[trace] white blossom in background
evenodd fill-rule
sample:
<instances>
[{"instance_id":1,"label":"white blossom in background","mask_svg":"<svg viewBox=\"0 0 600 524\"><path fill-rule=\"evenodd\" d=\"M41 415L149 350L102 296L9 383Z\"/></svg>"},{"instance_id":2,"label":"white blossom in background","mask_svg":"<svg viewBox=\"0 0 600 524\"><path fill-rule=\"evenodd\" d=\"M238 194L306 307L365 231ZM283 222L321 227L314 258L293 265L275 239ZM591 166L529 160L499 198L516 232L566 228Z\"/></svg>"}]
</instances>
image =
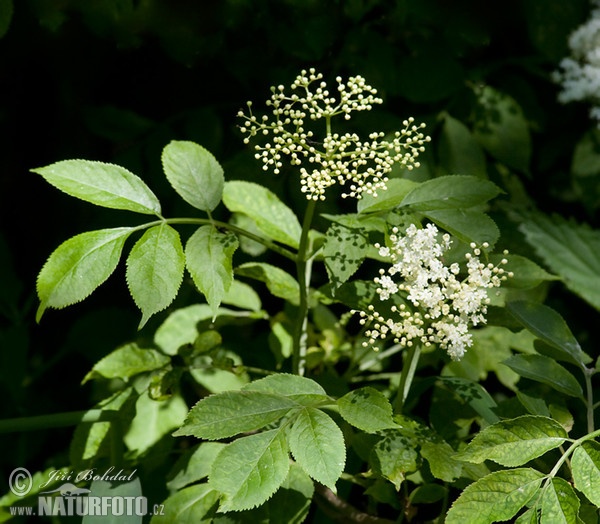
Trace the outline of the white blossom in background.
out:
<instances>
[{"instance_id":1,"label":"white blossom in background","mask_svg":"<svg viewBox=\"0 0 600 524\"><path fill-rule=\"evenodd\" d=\"M399 293L412 307L403 305L390 307L394 318L388 318L377 311L377 305L371 304L366 312L360 312L362 324L370 324L366 334L369 339L364 345L375 347L379 340L390 339L404 346L411 346L416 341L428 346L435 344L446 350L453 360L459 360L473 343L468 328L486 323L487 306L489 302L488 289L497 288L513 273L506 273L501 266L508 262L504 258L499 266L480 261L481 250L474 244L470 245L472 251L465 255L466 263L463 270L457 262L446 266L443 257L450 247L451 241L449 234L442 235L432 223L421 229L412 224L401 237L396 227L390 237L391 247L375 246L382 257L388 258L391 264L387 270L381 269L379 276L375 278L379 299L385 301ZM484 243L483 248L490 247Z\"/></svg>"},{"instance_id":2,"label":"white blossom in background","mask_svg":"<svg viewBox=\"0 0 600 524\"><path fill-rule=\"evenodd\" d=\"M382 100L378 98L376 89L366 84L361 76L350 77L346 82L337 76L337 97L330 92L320 73L310 69L301 73L290 86L290 95L282 85L271 88L272 96L266 103L272 110L272 117L264 116L259 118L252 114L252 104L248 101L248 115L241 111L237 115L246 121L240 129L246 136L244 142L249 143L252 138L263 135L271 140L267 144L255 146L255 157L263 162L263 169L279 173L286 157L291 165L299 168L301 180L301 189L309 200L325 200L325 189L337 183L348 188L342 196L360 199L363 194L377 195L377 191L386 189L387 175L397 162L409 170L419 166L417 158L430 138L420 133L425 124L415 125L413 117L404 121L402 130L396 132L390 140L384 140L384 132L371 133L366 140L361 140L356 133L334 133L331 128L331 119L338 115L349 121L352 111L370 111L374 104L381 104ZM306 127L307 119L314 121L323 120L324 130L322 139Z\"/></svg>"},{"instance_id":3,"label":"white blossom in background","mask_svg":"<svg viewBox=\"0 0 600 524\"><path fill-rule=\"evenodd\" d=\"M593 8L589 19L569 36L569 47L572 55L563 59L560 63L560 70L553 72L553 80L562 85L562 89L558 96L560 102L565 103L576 101L586 101L591 103L590 117L598 121L600 126L600 0L592 0Z\"/></svg>"}]
</instances>

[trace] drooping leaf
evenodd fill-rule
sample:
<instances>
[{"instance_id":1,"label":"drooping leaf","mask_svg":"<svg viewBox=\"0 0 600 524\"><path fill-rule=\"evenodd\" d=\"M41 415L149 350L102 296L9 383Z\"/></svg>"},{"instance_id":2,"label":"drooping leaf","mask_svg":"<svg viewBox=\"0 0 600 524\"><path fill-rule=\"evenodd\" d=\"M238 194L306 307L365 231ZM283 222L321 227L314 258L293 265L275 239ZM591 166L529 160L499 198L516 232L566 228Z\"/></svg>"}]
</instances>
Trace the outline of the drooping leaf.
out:
<instances>
[{"instance_id":1,"label":"drooping leaf","mask_svg":"<svg viewBox=\"0 0 600 524\"><path fill-rule=\"evenodd\" d=\"M90 294L110 276L118 264L125 240L134 229L125 227L92 231L80 234L73 237L61 244L51 255L40 271L37 281L37 291L40 303L36 318L38 322L47 307L62 308L85 299Z\"/></svg>"},{"instance_id":2,"label":"drooping leaf","mask_svg":"<svg viewBox=\"0 0 600 524\"><path fill-rule=\"evenodd\" d=\"M188 485L208 477L213 462L218 454L226 444L218 442L203 442L194 448L184 451L179 457L167 476L167 488L172 491L179 490Z\"/></svg>"},{"instance_id":3,"label":"drooping leaf","mask_svg":"<svg viewBox=\"0 0 600 524\"><path fill-rule=\"evenodd\" d=\"M188 203L198 209L205 211L213 211L221 201L224 185L224 176L222 167L211 153L201 146L193 142L187 141L172 141L163 149L162 156L163 168L167 178L178 194Z\"/></svg>"},{"instance_id":4,"label":"drooping leaf","mask_svg":"<svg viewBox=\"0 0 600 524\"><path fill-rule=\"evenodd\" d=\"M115 209L127 210L139 213L160 215L161 207L157 198L144 182L137 176L121 166L101 162L84 160L65 160L40 168L30 170L40 175L50 184L69 195L99 206Z\"/></svg>"},{"instance_id":5,"label":"drooping leaf","mask_svg":"<svg viewBox=\"0 0 600 524\"><path fill-rule=\"evenodd\" d=\"M428 461L431 472L433 476L445 482L454 482L461 474L463 466L458 458L457 454L451 446L443 440L432 439L421 442L421 455Z\"/></svg>"},{"instance_id":6,"label":"drooping leaf","mask_svg":"<svg viewBox=\"0 0 600 524\"><path fill-rule=\"evenodd\" d=\"M220 304L233 282L232 257L238 246L237 237L231 233L222 233L212 226L202 226L189 238L185 249L186 265L197 287L205 296L214 316Z\"/></svg>"},{"instance_id":7,"label":"drooping leaf","mask_svg":"<svg viewBox=\"0 0 600 524\"><path fill-rule=\"evenodd\" d=\"M233 280L229 289L223 298L222 302L229 305L235 306L239 308L257 312L261 309L262 305L260 297L252 287L245 283L237 280Z\"/></svg>"},{"instance_id":8,"label":"drooping leaf","mask_svg":"<svg viewBox=\"0 0 600 524\"><path fill-rule=\"evenodd\" d=\"M530 468L519 468L494 472L469 485L452 505L446 517L445 524L488 524L510 520L537 492L544 477L542 473Z\"/></svg>"},{"instance_id":9,"label":"drooping leaf","mask_svg":"<svg viewBox=\"0 0 600 524\"><path fill-rule=\"evenodd\" d=\"M182 427L174 433L174 436L192 435L201 438L211 440L227 438L240 433L257 430L282 418L292 409L299 407L297 403L283 396L259 391L243 390L241 391L227 391L214 395L209 396L199 401L190 411Z\"/></svg>"},{"instance_id":10,"label":"drooping leaf","mask_svg":"<svg viewBox=\"0 0 600 524\"><path fill-rule=\"evenodd\" d=\"M383 432L383 438L371 449L369 461L374 470L394 484L396 490L399 490L401 485L405 478L405 474L417 471L419 455L417 451L418 447L418 443L416 439L410 438L398 431L390 430Z\"/></svg>"},{"instance_id":11,"label":"drooping leaf","mask_svg":"<svg viewBox=\"0 0 600 524\"><path fill-rule=\"evenodd\" d=\"M568 288L598 310L600 310L600 232L564 219L557 216L551 218L540 214L535 214L520 223L519 228L524 235L527 241L553 272L561 277Z\"/></svg>"},{"instance_id":12,"label":"drooping leaf","mask_svg":"<svg viewBox=\"0 0 600 524\"><path fill-rule=\"evenodd\" d=\"M600 445L594 441L586 441L573 452L571 463L571 470L573 474L574 485L576 489L582 492L595 506L600 507Z\"/></svg>"},{"instance_id":13,"label":"drooping leaf","mask_svg":"<svg viewBox=\"0 0 600 524\"><path fill-rule=\"evenodd\" d=\"M575 397L581 397L583 392L580 384L574 376L560 364L552 358L542 355L531 354L533 355L514 355L502 362L523 377L543 383L564 394Z\"/></svg>"},{"instance_id":14,"label":"drooping leaf","mask_svg":"<svg viewBox=\"0 0 600 524\"><path fill-rule=\"evenodd\" d=\"M470 131L463 123L446 113L439 142L439 149L440 163L450 175L454 174L471 175L480 178L487 178L485 156L483 150Z\"/></svg>"},{"instance_id":15,"label":"drooping leaf","mask_svg":"<svg viewBox=\"0 0 600 524\"><path fill-rule=\"evenodd\" d=\"M484 148L496 159L510 167L526 173L528 172L531 154L531 138L527 122L521 108L513 98L506 94L498 91L488 85L477 89L478 109L473 132L475 137Z\"/></svg>"},{"instance_id":16,"label":"drooping leaf","mask_svg":"<svg viewBox=\"0 0 600 524\"><path fill-rule=\"evenodd\" d=\"M137 400L136 405L136 413L127 432L123 437L123 441L129 450L141 454L147 451L160 440L182 424L188 411L187 405L181 396L177 394L163 400L153 400L148 394L141 394Z\"/></svg>"},{"instance_id":17,"label":"drooping leaf","mask_svg":"<svg viewBox=\"0 0 600 524\"><path fill-rule=\"evenodd\" d=\"M423 212L423 214L438 226L452 234L465 243L475 242L476 244L481 245L486 242L492 246L496 243L500 235L499 229L493 220L486 214L474 209L439 209Z\"/></svg>"},{"instance_id":18,"label":"drooping leaf","mask_svg":"<svg viewBox=\"0 0 600 524\"><path fill-rule=\"evenodd\" d=\"M393 209L399 206L409 192L420 184L409 179L401 178L395 178L389 180L386 184L388 189L378 192L378 197L366 194L357 202L357 209L359 213L372 213L380 211L384 211Z\"/></svg>"},{"instance_id":19,"label":"drooping leaf","mask_svg":"<svg viewBox=\"0 0 600 524\"><path fill-rule=\"evenodd\" d=\"M162 223L147 230L134 246L127 259L127 269L126 274L129 290L136 304L142 312L141 328L152 315L164 309L171 304L177 294L183 278L185 263L185 257L178 232L166 223Z\"/></svg>"},{"instance_id":20,"label":"drooping leaf","mask_svg":"<svg viewBox=\"0 0 600 524\"><path fill-rule=\"evenodd\" d=\"M271 293L275 296L286 300L294 305L298 305L299 301L299 286L297 281L288 273L278 267L267 263L255 262L249 262L238 266L235 270L236 274L264 282Z\"/></svg>"},{"instance_id":21,"label":"drooping leaf","mask_svg":"<svg viewBox=\"0 0 600 524\"><path fill-rule=\"evenodd\" d=\"M291 452L297 462L310 477L328 487L335 492L335 484L344 469L346 452L343 435L336 423L329 416L319 409L308 407L300 410L290 430L288 439Z\"/></svg>"},{"instance_id":22,"label":"drooping leaf","mask_svg":"<svg viewBox=\"0 0 600 524\"><path fill-rule=\"evenodd\" d=\"M540 518L540 524L564 524L579 523L578 514L580 502L575 492L569 483L565 480L555 476L543 489L540 504L541 513Z\"/></svg>"},{"instance_id":23,"label":"drooping leaf","mask_svg":"<svg viewBox=\"0 0 600 524\"><path fill-rule=\"evenodd\" d=\"M177 491L163 502L164 508L163 514L153 516L151 520L151 524L169 524L175 522L185 524L211 524L215 513L214 508L219 499L219 493L207 484L202 484L196 484Z\"/></svg>"},{"instance_id":24,"label":"drooping leaf","mask_svg":"<svg viewBox=\"0 0 600 524\"><path fill-rule=\"evenodd\" d=\"M337 402L340 414L345 420L354 426L369 433L373 433L385 429L397 427L397 425L392 418L393 410L391 405L387 398L379 391L370 387L365 387L350 392L340 398Z\"/></svg>"},{"instance_id":25,"label":"drooping leaf","mask_svg":"<svg viewBox=\"0 0 600 524\"><path fill-rule=\"evenodd\" d=\"M478 177L465 175L449 175L428 180L420 184L410 191L401 202L402 207L410 205L413 209L421 212L446 209L465 209L483 204L501 193L501 189L492 182Z\"/></svg>"},{"instance_id":26,"label":"drooping leaf","mask_svg":"<svg viewBox=\"0 0 600 524\"><path fill-rule=\"evenodd\" d=\"M82 383L98 377L103 377L108 379L119 378L125 380L139 373L158 369L166 365L170 362L170 358L157 350L149 348L142 348L136 343L130 343L118 348L97 362L92 369L84 378Z\"/></svg>"},{"instance_id":27,"label":"drooping leaf","mask_svg":"<svg viewBox=\"0 0 600 524\"><path fill-rule=\"evenodd\" d=\"M448 385L456 394L466 402L487 422L491 424L497 422L500 418L491 410L497 406L497 404L488 392L479 383L459 377L441 377L440 379L443 383Z\"/></svg>"},{"instance_id":28,"label":"drooping leaf","mask_svg":"<svg viewBox=\"0 0 600 524\"><path fill-rule=\"evenodd\" d=\"M231 212L242 213L252 218L259 229L270 238L292 247L298 247L301 231L301 226L296 216L291 209L287 206L269 189L254 183L242 181L227 181L224 188L223 202Z\"/></svg>"},{"instance_id":29,"label":"drooping leaf","mask_svg":"<svg viewBox=\"0 0 600 524\"><path fill-rule=\"evenodd\" d=\"M503 420L485 428L477 434L464 450L460 453L459 458L469 462L480 463L486 460L492 460L504 466L520 466L563 444L568 437L563 427L553 419L539 416L526 415L512 419Z\"/></svg>"},{"instance_id":30,"label":"drooping leaf","mask_svg":"<svg viewBox=\"0 0 600 524\"><path fill-rule=\"evenodd\" d=\"M290 465L287 442L283 428L279 428L240 438L227 445L218 455L213 463L208 485L222 494L219 512L245 510L258 506L270 498L286 479Z\"/></svg>"},{"instance_id":31,"label":"drooping leaf","mask_svg":"<svg viewBox=\"0 0 600 524\"><path fill-rule=\"evenodd\" d=\"M590 362L591 358L583 352L578 342L562 317L556 311L545 305L538 303L526 301L512 301L507 304L508 311L526 328L544 342L557 349L555 357L581 367Z\"/></svg>"}]
</instances>

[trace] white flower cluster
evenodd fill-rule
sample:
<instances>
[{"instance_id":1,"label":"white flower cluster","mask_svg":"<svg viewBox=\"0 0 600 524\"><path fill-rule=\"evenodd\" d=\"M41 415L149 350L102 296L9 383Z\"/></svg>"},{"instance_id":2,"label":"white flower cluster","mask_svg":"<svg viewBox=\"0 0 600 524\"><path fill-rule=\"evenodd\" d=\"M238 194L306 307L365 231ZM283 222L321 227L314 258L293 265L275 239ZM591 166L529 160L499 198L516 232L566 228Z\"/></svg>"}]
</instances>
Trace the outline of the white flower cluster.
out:
<instances>
[{"instance_id":1,"label":"white flower cluster","mask_svg":"<svg viewBox=\"0 0 600 524\"><path fill-rule=\"evenodd\" d=\"M249 143L251 138L259 135L272 136L270 143L255 146L257 159L262 161L264 171L271 169L277 175L283 165L283 158L287 157L291 165L300 167L301 189L309 200L325 200L325 190L336 182L350 189L341 196L361 198L364 193L376 196L378 190L386 190L387 176L396 162L410 169L420 166L416 159L430 138L420 132L424 125L415 125L412 117L403 122L403 130L396 132L390 141L383 140L384 133L371 133L366 141L361 141L355 133L338 134L331 131L331 118L340 115L349 120L352 112L371 110L374 104L382 103L375 89L367 84L361 76L350 77L345 84L340 77L336 78L339 100L331 96L322 75L311 69L302 72L291 85L292 94L286 94L284 86L271 87L272 97L266 104L272 108L273 119L265 116L259 119L251 111L252 102L248 102L248 116L241 110L237 116L246 120L240 131L247 135L243 142ZM315 139L314 132L306 128L306 118L315 121L325 119L325 139L320 143Z\"/></svg>"},{"instance_id":2,"label":"white flower cluster","mask_svg":"<svg viewBox=\"0 0 600 524\"><path fill-rule=\"evenodd\" d=\"M366 333L370 340L364 346L374 346L378 340L389 338L404 346L411 346L415 340L427 345L436 344L446 350L452 359L459 360L473 343L468 327L486 323L487 306L489 302L487 289L499 287L506 278L512 276L501 267L482 263L480 259L481 250L471 243L472 252L466 254L466 276L460 281L459 276L461 269L457 262L446 267L443 257L452 243L449 234L440 235L436 226L430 224L419 230L413 223L406 231L404 236L398 236L398 229L394 228L390 238L392 247L385 247L375 244L381 256L388 258L392 264L387 271L382 269L375 281L380 299L384 301L399 293L413 306L409 309L406 305L392 306L390 311L398 318L388 318L377 312L375 305L370 305L367 312L360 312L362 324L371 323L370 329ZM508 263L504 258L500 265Z\"/></svg>"},{"instance_id":3,"label":"white flower cluster","mask_svg":"<svg viewBox=\"0 0 600 524\"><path fill-rule=\"evenodd\" d=\"M559 101L565 103L576 101L590 101L593 106L590 111L590 117L598 121L600 126L600 0L593 0L591 4L595 6L588 21L575 30L569 38L569 46L571 50L571 56L563 59L560 63L560 70L553 72L553 80L562 85L562 90L559 94Z\"/></svg>"}]
</instances>

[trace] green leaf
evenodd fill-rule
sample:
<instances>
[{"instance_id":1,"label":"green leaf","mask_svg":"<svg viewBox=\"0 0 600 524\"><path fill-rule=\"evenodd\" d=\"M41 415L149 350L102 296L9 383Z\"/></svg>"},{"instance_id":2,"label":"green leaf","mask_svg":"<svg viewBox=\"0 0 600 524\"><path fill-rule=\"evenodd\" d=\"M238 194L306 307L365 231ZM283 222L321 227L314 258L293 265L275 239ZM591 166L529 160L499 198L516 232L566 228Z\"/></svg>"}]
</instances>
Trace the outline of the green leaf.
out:
<instances>
[{"instance_id":1,"label":"green leaf","mask_svg":"<svg viewBox=\"0 0 600 524\"><path fill-rule=\"evenodd\" d=\"M455 236L460 240L466 243L474 242L481 246L485 241L492 246L496 243L500 235L499 229L493 220L486 214L473 209L441 209L423 212L424 215L437 225Z\"/></svg>"},{"instance_id":2,"label":"green leaf","mask_svg":"<svg viewBox=\"0 0 600 524\"><path fill-rule=\"evenodd\" d=\"M188 411L187 405L180 395L174 395L165 400L153 400L146 394L141 394L136 403L136 413L126 434L122 437L129 450L141 455L147 451L164 437L169 434L183 423Z\"/></svg>"},{"instance_id":3,"label":"green leaf","mask_svg":"<svg viewBox=\"0 0 600 524\"><path fill-rule=\"evenodd\" d=\"M540 504L541 511L540 524L567 524L578 523L578 514L580 502L575 492L569 483L562 478L554 477L543 489Z\"/></svg>"},{"instance_id":4,"label":"green leaf","mask_svg":"<svg viewBox=\"0 0 600 524\"><path fill-rule=\"evenodd\" d=\"M501 189L490 181L473 176L461 175L449 175L428 180L420 184L409 192L402 201L401 206L410 206L420 212L447 209L464 209L483 204L501 193Z\"/></svg>"},{"instance_id":5,"label":"green leaf","mask_svg":"<svg viewBox=\"0 0 600 524\"><path fill-rule=\"evenodd\" d=\"M445 524L489 524L493 522L510 520L534 495L538 490L542 481L545 477L541 472L528 468L514 469L494 472L469 485L452 505L446 517Z\"/></svg>"},{"instance_id":6,"label":"green leaf","mask_svg":"<svg viewBox=\"0 0 600 524\"><path fill-rule=\"evenodd\" d=\"M262 232L270 238L297 249L301 233L301 226L296 216L291 209L287 206L269 189L254 183L242 181L230 181L225 184L223 196L223 202L230 211L242 213L251 217Z\"/></svg>"},{"instance_id":7,"label":"green leaf","mask_svg":"<svg viewBox=\"0 0 600 524\"><path fill-rule=\"evenodd\" d=\"M258 391L275 394L294 399L308 395L312 395L326 397L326 393L322 386L313 380L308 378L296 375L283 373L278 373L254 381L243 388L246 391Z\"/></svg>"},{"instance_id":8,"label":"green leaf","mask_svg":"<svg viewBox=\"0 0 600 524\"><path fill-rule=\"evenodd\" d=\"M459 377L440 377L441 381L446 384L461 398L466 402L488 423L493 424L499 420L498 416L491 410L497 407L497 404L487 391L479 383Z\"/></svg>"},{"instance_id":9,"label":"green leaf","mask_svg":"<svg viewBox=\"0 0 600 524\"><path fill-rule=\"evenodd\" d=\"M526 415L512 419L503 420L485 428L479 433L474 438L460 454L458 458L465 461L476 463L480 463L486 460L492 460L504 466L514 467L522 465L563 444L568 437L566 432L560 424L552 419L539 416Z\"/></svg>"},{"instance_id":10,"label":"green leaf","mask_svg":"<svg viewBox=\"0 0 600 524\"><path fill-rule=\"evenodd\" d=\"M147 230L141 238L136 242L127 259L126 277L130 292L136 304L142 312L141 328L151 316L169 306L175 298L182 282L185 264L185 257L178 232L166 223L162 223Z\"/></svg>"},{"instance_id":11,"label":"green leaf","mask_svg":"<svg viewBox=\"0 0 600 524\"><path fill-rule=\"evenodd\" d=\"M167 481L166 486L171 491L179 490L188 485L208 477L213 463L217 455L223 448L226 444L215 442L203 442L193 449L184 451L180 456L167 476Z\"/></svg>"},{"instance_id":12,"label":"green leaf","mask_svg":"<svg viewBox=\"0 0 600 524\"><path fill-rule=\"evenodd\" d=\"M126 482L112 482L108 480L93 480L89 487L92 496L98 497L98 500L112 500L133 501L142 496L142 489L140 479L136 477ZM80 524L142 524L142 516L137 514L135 510L131 513L124 511L127 506L124 504L120 507L115 504L114 506L108 505L105 511L100 512L92 511L85 512Z\"/></svg>"},{"instance_id":13,"label":"green leaf","mask_svg":"<svg viewBox=\"0 0 600 524\"><path fill-rule=\"evenodd\" d=\"M561 315L549 307L535 302L523 301L512 301L507 304L508 311L525 327L542 341L557 349L556 358L566 361L581 367L590 362L591 358L583 352L578 342L575 338Z\"/></svg>"},{"instance_id":14,"label":"green leaf","mask_svg":"<svg viewBox=\"0 0 600 524\"><path fill-rule=\"evenodd\" d=\"M598 310L600 310L600 231L591 229L586 225L580 225L557 216L550 218L541 214L535 214L529 219L522 222L519 226L520 231L524 234L527 241L553 272L561 277L568 288Z\"/></svg>"},{"instance_id":15,"label":"green leaf","mask_svg":"<svg viewBox=\"0 0 600 524\"><path fill-rule=\"evenodd\" d=\"M416 471L419 454L417 453L418 443L415 439L410 438L397 431L390 430L383 432L383 438L376 443L370 454L369 461L375 471L394 484L396 490L399 490L401 485L405 478L405 474Z\"/></svg>"},{"instance_id":16,"label":"green leaf","mask_svg":"<svg viewBox=\"0 0 600 524\"><path fill-rule=\"evenodd\" d=\"M207 484L197 484L188 487L176 492L164 501L164 515L154 515L151 520L151 524L170 524L175 522L183 524L209 524L213 522L214 512L214 507L217 503L219 499L219 493Z\"/></svg>"},{"instance_id":17,"label":"green leaf","mask_svg":"<svg viewBox=\"0 0 600 524\"><path fill-rule=\"evenodd\" d=\"M163 169L168 180L175 190L184 200L197 209L210 212L214 210L221 200L224 186L224 176L222 167L211 153L201 146L193 142L187 141L172 141L163 149L162 156Z\"/></svg>"},{"instance_id":18,"label":"green leaf","mask_svg":"<svg viewBox=\"0 0 600 524\"><path fill-rule=\"evenodd\" d=\"M371 213L381 211L385 211L393 209L399 206L410 191L419 185L417 182L403 178L395 178L389 180L386 184L388 188L384 191L379 191L377 197L372 195L366 194L357 202L357 209L359 213Z\"/></svg>"},{"instance_id":19,"label":"green leaf","mask_svg":"<svg viewBox=\"0 0 600 524\"><path fill-rule=\"evenodd\" d=\"M229 289L223 298L222 302L229 305L235 306L239 308L257 312L261 310L262 304L259 296L252 287L245 283L237 280L233 280Z\"/></svg>"},{"instance_id":20,"label":"green leaf","mask_svg":"<svg viewBox=\"0 0 600 524\"><path fill-rule=\"evenodd\" d=\"M300 407L296 402L280 395L259 391L244 390L240 391L228 391L206 397L198 402L190 411L182 427L173 434L179 436L191 435L209 440L227 438L240 433L257 430L282 418L292 409Z\"/></svg>"},{"instance_id":21,"label":"green leaf","mask_svg":"<svg viewBox=\"0 0 600 524\"><path fill-rule=\"evenodd\" d=\"M494 254L490 256L490 261L495 265L500 264L502 259L506 259L508 263L502 266L505 272L512 272L513 276L508 279L502 286L521 289L530 289L546 281L560 280L560 277L551 274L529 259L520 255L510 254Z\"/></svg>"},{"instance_id":22,"label":"green leaf","mask_svg":"<svg viewBox=\"0 0 600 524\"><path fill-rule=\"evenodd\" d=\"M50 256L40 271L37 281L37 292L41 303L35 320L39 321L47 307L62 308L80 301L88 296L112 274L118 264L125 241L134 228L115 228L92 231L77 235L62 243Z\"/></svg>"},{"instance_id":23,"label":"green leaf","mask_svg":"<svg viewBox=\"0 0 600 524\"><path fill-rule=\"evenodd\" d=\"M237 236L229 232L223 234L211 225L202 226L189 238L185 249L186 265L197 287L205 296L215 317L218 307L229 289L233 281L232 259L234 253L238 246Z\"/></svg>"},{"instance_id":24,"label":"green leaf","mask_svg":"<svg viewBox=\"0 0 600 524\"><path fill-rule=\"evenodd\" d=\"M553 359L546 356L533 354L531 355L514 355L502 362L522 377L537 381L545 384L560 392L573 397L581 397L583 392L581 386L575 377L561 365Z\"/></svg>"},{"instance_id":25,"label":"green leaf","mask_svg":"<svg viewBox=\"0 0 600 524\"><path fill-rule=\"evenodd\" d=\"M368 251L368 240L363 230L356 228L349 228L337 223L331 224L326 233L326 237L322 252L328 276L334 289L348 280L357 270L366 256Z\"/></svg>"},{"instance_id":26,"label":"green leaf","mask_svg":"<svg viewBox=\"0 0 600 524\"><path fill-rule=\"evenodd\" d=\"M453 482L461 475L462 471L463 465L458 459L458 455L454 450L447 442L440 440L426 440L421 443L421 455L428 461L431 472L433 476L445 482Z\"/></svg>"},{"instance_id":27,"label":"green leaf","mask_svg":"<svg viewBox=\"0 0 600 524\"><path fill-rule=\"evenodd\" d=\"M462 122L445 113L442 131L439 141L439 151L440 163L449 174L456 174L471 175L480 178L487 178L486 167L486 161L484 153L479 144L475 139L469 129Z\"/></svg>"},{"instance_id":28,"label":"green leaf","mask_svg":"<svg viewBox=\"0 0 600 524\"><path fill-rule=\"evenodd\" d=\"M158 369L170 363L170 358L162 353L154 349L139 347L137 343L130 343L118 348L97 362L89 373L83 379L82 384L94 378L103 377L108 379L119 378L125 380L137 374L153 370Z\"/></svg>"},{"instance_id":29,"label":"green leaf","mask_svg":"<svg viewBox=\"0 0 600 524\"><path fill-rule=\"evenodd\" d=\"M229 444L221 451L213 463L208 485L222 494L219 512L245 510L258 506L270 498L286 479L290 466L287 443L285 437L285 430L280 428L240 438Z\"/></svg>"},{"instance_id":30,"label":"green leaf","mask_svg":"<svg viewBox=\"0 0 600 524\"><path fill-rule=\"evenodd\" d=\"M298 305L299 301L299 286L296 280L288 273L277 267L267 263L249 262L239 266L235 269L235 273L239 275L251 278L264 282L271 293L275 296L284 299L294 305Z\"/></svg>"},{"instance_id":31,"label":"green leaf","mask_svg":"<svg viewBox=\"0 0 600 524\"><path fill-rule=\"evenodd\" d=\"M477 89L478 106L474 128L474 136L479 142L494 158L510 167L525 173L528 172L531 154L531 138L527 122L521 108L513 98L488 86Z\"/></svg>"},{"instance_id":32,"label":"green leaf","mask_svg":"<svg viewBox=\"0 0 600 524\"><path fill-rule=\"evenodd\" d=\"M127 210L139 213L160 215L161 207L157 198L141 179L126 169L117 165L94 161L82 160L66 160L41 168L30 170L40 175L50 184L69 195L99 206L115 209Z\"/></svg>"},{"instance_id":33,"label":"green leaf","mask_svg":"<svg viewBox=\"0 0 600 524\"><path fill-rule=\"evenodd\" d=\"M594 441L584 441L582 445L576 448L572 456L571 463L571 469L575 488L584 494L596 507L600 507L600 445Z\"/></svg>"},{"instance_id":34,"label":"green leaf","mask_svg":"<svg viewBox=\"0 0 600 524\"><path fill-rule=\"evenodd\" d=\"M393 410L391 405L387 398L380 392L370 387L365 387L350 392L340 398L337 402L341 416L349 423L358 428L369 433L373 433L385 429L397 427L397 425L392 418Z\"/></svg>"},{"instance_id":35,"label":"green leaf","mask_svg":"<svg viewBox=\"0 0 600 524\"><path fill-rule=\"evenodd\" d=\"M315 480L328 487L335 492L335 484L344 469L346 452L343 435L336 423L326 414L317 408L306 407L299 412L290 430L288 440L293 457L308 475Z\"/></svg>"}]
</instances>

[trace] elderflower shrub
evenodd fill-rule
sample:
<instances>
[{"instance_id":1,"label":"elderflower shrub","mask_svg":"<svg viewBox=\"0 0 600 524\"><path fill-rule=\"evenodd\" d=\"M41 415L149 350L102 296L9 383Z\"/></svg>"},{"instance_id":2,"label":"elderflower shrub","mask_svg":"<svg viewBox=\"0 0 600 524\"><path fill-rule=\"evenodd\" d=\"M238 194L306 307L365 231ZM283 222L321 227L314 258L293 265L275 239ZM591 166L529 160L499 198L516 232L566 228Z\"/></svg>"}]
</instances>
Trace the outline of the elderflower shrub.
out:
<instances>
[{"instance_id":1,"label":"elderflower shrub","mask_svg":"<svg viewBox=\"0 0 600 524\"><path fill-rule=\"evenodd\" d=\"M345 83L340 77L336 77L338 98L332 96L321 74L312 69L302 71L290 86L290 95L282 85L271 88L272 95L267 104L272 110L272 118L265 115L260 119L252 113L252 103L248 101L248 116L242 110L237 115L246 121L240 129L245 135L245 144L258 135L269 136L271 141L263 145L255 145L256 158L262 161L264 170L279 174L286 158L290 165L299 168L302 191L309 200L325 200L325 190L336 183L349 188L341 197L353 197L360 199L364 193L377 196L377 190L386 190L387 176L394 164L400 164L409 170L419 166L417 158L430 138L421 132L425 124L415 125L413 117L403 121L403 130L395 132L391 140L385 140L383 131L371 133L366 140L361 140L356 133L333 133L331 123L332 117L341 116L348 121L354 111L370 111L374 105L383 103L375 88L369 86L361 76L350 77ZM324 137L320 140L308 126L307 118L312 121L322 120L324 124Z\"/></svg>"},{"instance_id":2,"label":"elderflower shrub","mask_svg":"<svg viewBox=\"0 0 600 524\"><path fill-rule=\"evenodd\" d=\"M489 298L486 290L499 287L510 274L501 267L483 263L480 259L481 251L473 242L470 246L472 252L466 253L466 276L460 280L461 268L457 262L446 266L443 257L450 247L452 242L448 234L441 235L436 226L431 223L421 230L412 224L406 230L404 235L400 236L398 228L394 228L390 237L391 247L383 247L376 243L380 256L390 259L391 265L387 270L381 269L380 274L375 280L380 300L385 301L400 293L413 307L403 304L392 306L390 310L395 318L389 318L378 312L375 305L370 305L367 312L360 312L362 324L373 324L365 333L369 339L365 346L374 346L378 340L390 338L403 346L412 346L415 340L427 345L436 344L446 350L453 360L459 360L473 343L468 327L485 324ZM504 258L500 265L508 263ZM490 247L484 243L482 247Z\"/></svg>"},{"instance_id":3,"label":"elderflower shrub","mask_svg":"<svg viewBox=\"0 0 600 524\"><path fill-rule=\"evenodd\" d=\"M558 97L560 102L565 103L576 101L587 101L591 103L590 116L600 124L600 0L592 0L593 8L589 19L569 36L569 47L572 55L563 59L560 63L560 70L553 72L553 80L563 85Z\"/></svg>"}]
</instances>

